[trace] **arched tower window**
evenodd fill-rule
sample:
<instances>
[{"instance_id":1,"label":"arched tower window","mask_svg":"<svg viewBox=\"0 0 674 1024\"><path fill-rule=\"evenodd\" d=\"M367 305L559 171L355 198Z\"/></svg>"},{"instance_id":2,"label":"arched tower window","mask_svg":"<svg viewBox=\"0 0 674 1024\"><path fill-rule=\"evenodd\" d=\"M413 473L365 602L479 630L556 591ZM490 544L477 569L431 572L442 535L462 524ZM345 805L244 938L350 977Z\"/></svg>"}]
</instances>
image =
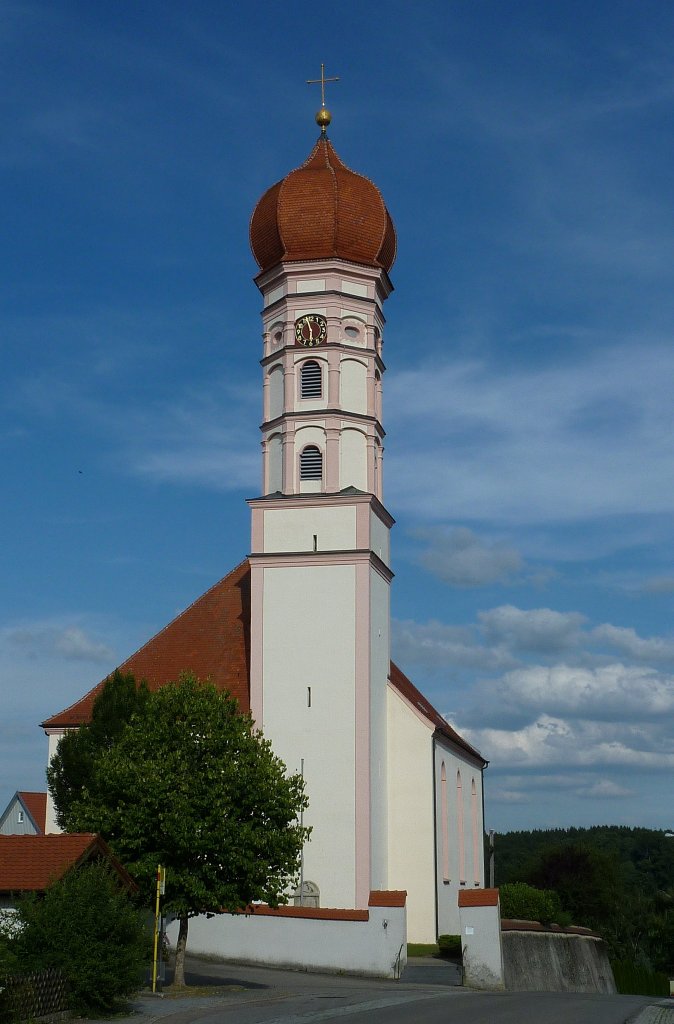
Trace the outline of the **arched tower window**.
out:
<instances>
[{"instance_id":1,"label":"arched tower window","mask_svg":"<svg viewBox=\"0 0 674 1024\"><path fill-rule=\"evenodd\" d=\"M300 454L300 480L321 480L323 460L321 451L316 445L307 445Z\"/></svg>"},{"instance_id":2,"label":"arched tower window","mask_svg":"<svg viewBox=\"0 0 674 1024\"><path fill-rule=\"evenodd\" d=\"M300 370L300 399L307 399L322 398L322 373L320 364L315 360L307 360L302 363Z\"/></svg>"}]
</instances>

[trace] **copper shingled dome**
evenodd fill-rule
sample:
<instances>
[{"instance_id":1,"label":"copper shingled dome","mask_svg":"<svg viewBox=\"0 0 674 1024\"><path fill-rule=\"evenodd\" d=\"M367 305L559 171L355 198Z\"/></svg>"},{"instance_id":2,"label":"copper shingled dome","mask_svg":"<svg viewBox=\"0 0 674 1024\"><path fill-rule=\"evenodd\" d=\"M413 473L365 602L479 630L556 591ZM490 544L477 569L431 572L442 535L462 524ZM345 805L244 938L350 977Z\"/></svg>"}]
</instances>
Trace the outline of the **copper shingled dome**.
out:
<instances>
[{"instance_id":1,"label":"copper shingled dome","mask_svg":"<svg viewBox=\"0 0 674 1024\"><path fill-rule=\"evenodd\" d=\"M347 168L339 158L327 137L321 135L306 162L270 188L259 200L251 218L250 231L251 250L262 272L283 261L313 260L333 257L390 270L396 257L396 236L394 227L379 190L371 181Z\"/></svg>"}]
</instances>

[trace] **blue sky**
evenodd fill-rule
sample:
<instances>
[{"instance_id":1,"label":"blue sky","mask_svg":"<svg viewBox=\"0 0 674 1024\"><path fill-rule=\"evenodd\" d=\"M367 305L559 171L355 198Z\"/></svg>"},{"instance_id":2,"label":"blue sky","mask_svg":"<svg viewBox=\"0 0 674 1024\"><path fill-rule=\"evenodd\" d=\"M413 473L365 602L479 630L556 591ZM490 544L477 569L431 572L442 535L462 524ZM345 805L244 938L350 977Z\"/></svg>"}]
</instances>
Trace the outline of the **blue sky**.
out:
<instances>
[{"instance_id":1,"label":"blue sky","mask_svg":"<svg viewBox=\"0 0 674 1024\"><path fill-rule=\"evenodd\" d=\"M38 722L75 700L241 559L250 545L246 498L259 492L260 306L247 239L249 215L263 190L306 158L314 142L318 91L304 83L325 67L342 80L330 89L331 138L344 162L378 182L397 226L399 245L385 344L386 503L397 520L394 538L394 655L401 666L491 762L487 775L487 826L499 829L611 823L673 827L674 691L674 345L674 6L664 2L419 2L344 3L327 9L305 2L228 5L212 2L0 2L0 182L3 212L0 324L0 439L2 467L0 806L18 789L42 788L46 746Z\"/></svg>"}]
</instances>

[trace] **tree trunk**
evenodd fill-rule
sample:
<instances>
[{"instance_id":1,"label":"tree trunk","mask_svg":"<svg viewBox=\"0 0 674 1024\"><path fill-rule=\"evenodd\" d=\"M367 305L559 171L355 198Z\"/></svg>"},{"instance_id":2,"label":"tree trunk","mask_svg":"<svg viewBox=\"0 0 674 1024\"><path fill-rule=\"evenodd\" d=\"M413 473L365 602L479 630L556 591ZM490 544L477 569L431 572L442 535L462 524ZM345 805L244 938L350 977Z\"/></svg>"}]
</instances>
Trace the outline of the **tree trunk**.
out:
<instances>
[{"instance_id":1,"label":"tree trunk","mask_svg":"<svg viewBox=\"0 0 674 1024\"><path fill-rule=\"evenodd\" d=\"M185 986L185 977L184 970L185 954L188 932L188 917L186 915L179 918L179 930L176 947L174 979L173 984L176 986Z\"/></svg>"}]
</instances>

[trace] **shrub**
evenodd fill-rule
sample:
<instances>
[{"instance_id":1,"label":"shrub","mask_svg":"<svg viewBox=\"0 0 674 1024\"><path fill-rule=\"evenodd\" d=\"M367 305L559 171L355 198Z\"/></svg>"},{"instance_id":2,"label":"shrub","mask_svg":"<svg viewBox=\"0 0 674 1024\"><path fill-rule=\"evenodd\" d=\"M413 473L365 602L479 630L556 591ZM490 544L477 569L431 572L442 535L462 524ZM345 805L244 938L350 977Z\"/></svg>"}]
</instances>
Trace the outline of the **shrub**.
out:
<instances>
[{"instance_id":1,"label":"shrub","mask_svg":"<svg viewBox=\"0 0 674 1024\"><path fill-rule=\"evenodd\" d=\"M20 901L17 913L23 927L10 944L20 959L22 970L37 970L52 967L60 970L67 980L69 993L69 1008L74 1014L97 1015L115 1010L121 999L134 993L140 986L149 943L144 921L125 890L120 889L118 881L103 864L92 864L69 872L47 890L43 897L29 896Z\"/></svg>"},{"instance_id":2,"label":"shrub","mask_svg":"<svg viewBox=\"0 0 674 1024\"><path fill-rule=\"evenodd\" d=\"M461 935L443 934L438 936L438 944L440 955L444 957L453 958L461 957L462 953L462 944Z\"/></svg>"},{"instance_id":3,"label":"shrub","mask_svg":"<svg viewBox=\"0 0 674 1024\"><path fill-rule=\"evenodd\" d=\"M632 994L650 996L669 996L669 979L664 973L652 972L647 969L625 961L611 962L617 989L620 994Z\"/></svg>"},{"instance_id":4,"label":"shrub","mask_svg":"<svg viewBox=\"0 0 674 1024\"><path fill-rule=\"evenodd\" d=\"M522 920L538 921L544 924L555 922L559 924L568 923L568 916L562 911L559 898L556 892L549 890L541 890L522 882L506 883L499 888L500 896L501 916L507 919L512 918Z\"/></svg>"}]
</instances>

